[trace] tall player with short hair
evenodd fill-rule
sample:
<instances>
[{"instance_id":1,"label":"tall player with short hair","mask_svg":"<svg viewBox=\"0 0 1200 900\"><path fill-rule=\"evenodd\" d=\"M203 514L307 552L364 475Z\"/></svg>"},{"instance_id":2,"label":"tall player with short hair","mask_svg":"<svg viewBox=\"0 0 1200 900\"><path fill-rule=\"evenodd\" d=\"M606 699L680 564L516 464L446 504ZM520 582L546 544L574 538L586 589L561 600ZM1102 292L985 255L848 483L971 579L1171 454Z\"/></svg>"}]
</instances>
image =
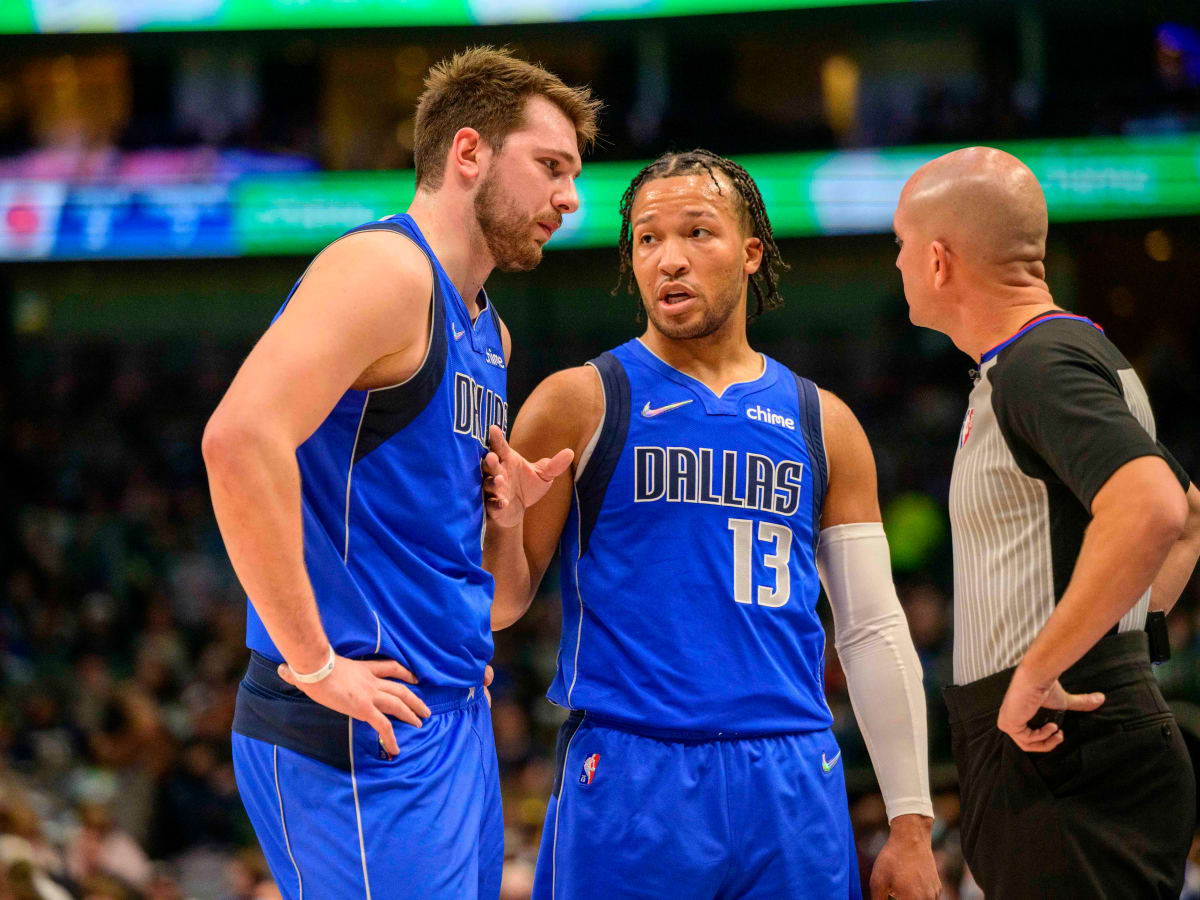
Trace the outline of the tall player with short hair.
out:
<instances>
[{"instance_id":1,"label":"tall player with short hair","mask_svg":"<svg viewBox=\"0 0 1200 900\"><path fill-rule=\"evenodd\" d=\"M780 302L776 281L781 261L757 187L743 168L708 151L664 155L637 175L622 200L621 273L633 272L649 322L643 335L580 367L553 374L534 391L515 423L511 452L496 429L485 469L490 505L520 510L523 493L502 470L509 452L536 457L571 447L577 461L536 507L488 528L484 562L497 578L493 626L508 626L526 610L558 544L562 558L563 634L551 701L572 711L559 736L557 770L537 868L535 897L850 898L860 894L845 788L823 688L824 634L816 610L819 568L834 610L837 645L893 827L872 875L872 896L932 900L939 886L931 851L924 702L919 665L891 579L888 549L880 521L873 456L862 428L843 402L750 347L746 334L748 288L754 288L755 314Z\"/></svg>"},{"instance_id":2,"label":"tall player with short hair","mask_svg":"<svg viewBox=\"0 0 1200 900\"><path fill-rule=\"evenodd\" d=\"M482 685L491 651L492 578L480 565L484 511L480 468L489 424L505 426L509 337L482 287L491 270L531 270L563 216L576 210L580 153L594 138L598 102L541 68L490 48L475 48L433 67L418 105L415 137L416 195L408 211L353 230L318 254L244 364L207 426L203 445L216 515L234 568L250 598L247 637L253 658L238 695L232 747L239 788L276 881L285 897L494 898L499 892L503 839L494 743ZM567 458L535 467L513 456L507 470L535 498Z\"/></svg>"}]
</instances>

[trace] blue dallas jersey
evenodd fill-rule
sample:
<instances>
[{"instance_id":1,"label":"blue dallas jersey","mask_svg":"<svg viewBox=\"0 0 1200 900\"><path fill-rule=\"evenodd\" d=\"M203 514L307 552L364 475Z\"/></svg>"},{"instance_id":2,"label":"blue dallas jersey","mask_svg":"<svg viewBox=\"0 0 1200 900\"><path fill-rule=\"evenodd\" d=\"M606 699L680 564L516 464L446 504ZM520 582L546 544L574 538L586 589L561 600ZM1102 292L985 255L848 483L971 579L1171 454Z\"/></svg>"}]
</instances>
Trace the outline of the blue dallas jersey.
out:
<instances>
[{"instance_id":1,"label":"blue dallas jersey","mask_svg":"<svg viewBox=\"0 0 1200 900\"><path fill-rule=\"evenodd\" d=\"M825 634L815 609L819 593L815 548L827 477L816 386L766 356L763 376L729 386L721 396L657 358L636 339L592 361L603 381L606 411L600 434L578 480L561 542L563 623L557 674L548 697L559 706L587 711L587 719L665 737L756 735L826 729L832 724L823 684Z\"/></svg>"},{"instance_id":2,"label":"blue dallas jersey","mask_svg":"<svg viewBox=\"0 0 1200 900\"><path fill-rule=\"evenodd\" d=\"M417 373L396 386L346 391L322 424L297 451L302 487L304 558L324 627L337 653L349 657L383 656L401 661L426 685L465 687L479 685L493 650L490 624L493 578L482 567L483 502L480 467L490 423L507 428L506 373L498 321L482 291L479 298L482 310L473 323L462 299L411 218L400 214L352 230L392 230L417 243L434 271L429 352ZM250 600L246 645L273 660L282 660Z\"/></svg>"}]
</instances>

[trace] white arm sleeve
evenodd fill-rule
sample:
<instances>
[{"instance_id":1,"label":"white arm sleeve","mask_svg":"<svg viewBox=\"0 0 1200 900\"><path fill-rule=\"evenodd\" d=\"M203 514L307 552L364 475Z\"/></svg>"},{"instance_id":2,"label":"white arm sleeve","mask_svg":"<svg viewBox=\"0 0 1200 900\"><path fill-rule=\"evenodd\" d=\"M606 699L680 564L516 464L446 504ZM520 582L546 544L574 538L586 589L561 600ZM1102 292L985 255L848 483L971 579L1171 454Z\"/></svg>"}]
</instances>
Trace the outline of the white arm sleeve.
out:
<instances>
[{"instance_id":1,"label":"white arm sleeve","mask_svg":"<svg viewBox=\"0 0 1200 900\"><path fill-rule=\"evenodd\" d=\"M926 712L921 668L892 579L887 539L880 522L843 524L822 530L817 553L818 570L832 607L836 646L845 675L854 712L871 758L889 818L912 813L933 817L929 788Z\"/></svg>"}]
</instances>

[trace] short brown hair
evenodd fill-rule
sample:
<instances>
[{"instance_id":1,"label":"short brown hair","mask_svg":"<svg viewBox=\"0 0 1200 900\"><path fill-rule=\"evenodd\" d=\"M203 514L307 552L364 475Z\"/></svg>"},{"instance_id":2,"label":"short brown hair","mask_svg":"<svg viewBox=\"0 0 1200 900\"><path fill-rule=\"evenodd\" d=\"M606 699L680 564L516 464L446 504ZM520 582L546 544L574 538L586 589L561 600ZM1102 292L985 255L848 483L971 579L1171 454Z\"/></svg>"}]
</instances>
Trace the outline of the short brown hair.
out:
<instances>
[{"instance_id":1,"label":"short brown hair","mask_svg":"<svg viewBox=\"0 0 1200 900\"><path fill-rule=\"evenodd\" d=\"M522 124L527 98L540 94L552 102L574 123L580 153L594 142L597 132L596 118L601 104L587 87L570 88L562 80L539 65L515 58L509 49L480 46L465 50L433 66L425 79L425 89L418 102L414 138L414 160L416 184L436 188L441 184L446 156L455 132L464 127L474 128L491 147L499 151L506 136Z\"/></svg>"}]
</instances>

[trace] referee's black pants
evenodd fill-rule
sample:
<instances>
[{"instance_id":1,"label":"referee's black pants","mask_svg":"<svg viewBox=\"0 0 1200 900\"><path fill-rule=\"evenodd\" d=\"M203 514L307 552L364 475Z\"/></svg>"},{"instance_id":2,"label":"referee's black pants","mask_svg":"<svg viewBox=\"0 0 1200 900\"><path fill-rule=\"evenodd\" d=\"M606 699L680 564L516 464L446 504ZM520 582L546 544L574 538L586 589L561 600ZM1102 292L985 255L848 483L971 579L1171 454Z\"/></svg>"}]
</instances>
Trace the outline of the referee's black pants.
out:
<instances>
[{"instance_id":1,"label":"referee's black pants","mask_svg":"<svg viewBox=\"0 0 1200 900\"><path fill-rule=\"evenodd\" d=\"M965 685L947 688L945 695L950 711L953 751L960 779L962 844L966 861L988 900L1036 898L1112 898L1116 900L1178 899L1182 890L1185 863L1195 825L1196 783L1184 740L1152 674L1143 631L1107 636L1059 679L1068 693L1104 692L1107 700L1096 712L1063 714L1064 743L1049 753L1026 753L996 727L997 713L1012 675L1011 669Z\"/></svg>"}]
</instances>

